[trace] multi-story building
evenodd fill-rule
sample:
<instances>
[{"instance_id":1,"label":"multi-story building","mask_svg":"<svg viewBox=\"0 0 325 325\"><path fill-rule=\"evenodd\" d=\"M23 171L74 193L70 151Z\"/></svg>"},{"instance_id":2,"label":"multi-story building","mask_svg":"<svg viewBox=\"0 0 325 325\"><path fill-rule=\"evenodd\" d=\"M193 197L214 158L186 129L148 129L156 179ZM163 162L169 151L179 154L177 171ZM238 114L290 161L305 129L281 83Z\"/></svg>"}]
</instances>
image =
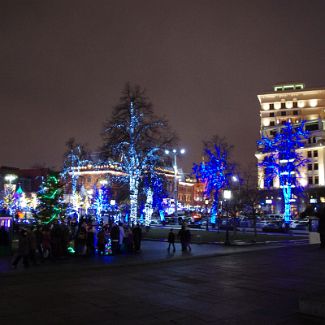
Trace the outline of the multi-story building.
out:
<instances>
[{"instance_id":1,"label":"multi-story building","mask_svg":"<svg viewBox=\"0 0 325 325\"><path fill-rule=\"evenodd\" d=\"M300 212L305 209L308 204L318 203L325 200L325 88L319 89L307 89L304 84L300 83L274 85L274 91L257 96L260 104L260 117L261 121L260 132L261 137L273 137L279 130L286 121L294 124L298 124L302 121L306 121L305 125L305 129L310 131L310 135L303 148L298 149L310 162L300 171L301 175L299 182L305 189L306 195L304 199L297 200L296 209ZM280 187L278 179L275 179L272 185L273 192L271 191L265 192L265 201L270 211L279 213L280 203L281 198L276 191ZM263 168L258 168L258 185L259 189L264 190L265 186L264 172ZM259 163L263 160L263 154L258 150L256 156Z\"/></svg>"}]
</instances>

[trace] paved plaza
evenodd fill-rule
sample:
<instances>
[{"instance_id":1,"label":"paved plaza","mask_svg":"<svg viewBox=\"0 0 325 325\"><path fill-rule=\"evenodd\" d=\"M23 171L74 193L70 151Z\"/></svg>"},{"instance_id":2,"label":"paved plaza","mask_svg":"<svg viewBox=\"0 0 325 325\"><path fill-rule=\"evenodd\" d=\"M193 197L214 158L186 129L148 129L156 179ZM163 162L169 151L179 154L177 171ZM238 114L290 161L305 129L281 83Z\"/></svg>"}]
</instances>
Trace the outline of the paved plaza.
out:
<instances>
[{"instance_id":1,"label":"paved plaza","mask_svg":"<svg viewBox=\"0 0 325 325\"><path fill-rule=\"evenodd\" d=\"M156 242L144 242L141 254L99 258L72 258L25 269L21 266L16 270L8 269L8 259L1 258L0 287L0 324L185 324L323 324L323 319L299 314L299 301L302 297L319 296L325 289L325 252L314 245L285 244L236 247L225 247L221 245L193 245L191 253L186 254L176 251L175 255L166 253L166 243Z\"/></svg>"}]
</instances>

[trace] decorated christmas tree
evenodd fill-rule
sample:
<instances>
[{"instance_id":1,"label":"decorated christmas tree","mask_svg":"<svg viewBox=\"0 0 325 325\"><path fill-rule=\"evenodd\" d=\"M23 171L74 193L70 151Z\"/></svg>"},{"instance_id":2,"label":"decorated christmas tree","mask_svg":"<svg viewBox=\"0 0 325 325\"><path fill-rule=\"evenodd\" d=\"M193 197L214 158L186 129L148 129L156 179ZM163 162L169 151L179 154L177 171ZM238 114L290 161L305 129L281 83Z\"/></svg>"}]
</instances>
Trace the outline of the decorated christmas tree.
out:
<instances>
[{"instance_id":1,"label":"decorated christmas tree","mask_svg":"<svg viewBox=\"0 0 325 325\"><path fill-rule=\"evenodd\" d=\"M63 196L63 187L59 179L59 173L54 172L50 172L44 180L38 193L39 204L38 209L37 217L40 222L45 224L49 224L55 220L59 219L63 211L62 194Z\"/></svg>"}]
</instances>

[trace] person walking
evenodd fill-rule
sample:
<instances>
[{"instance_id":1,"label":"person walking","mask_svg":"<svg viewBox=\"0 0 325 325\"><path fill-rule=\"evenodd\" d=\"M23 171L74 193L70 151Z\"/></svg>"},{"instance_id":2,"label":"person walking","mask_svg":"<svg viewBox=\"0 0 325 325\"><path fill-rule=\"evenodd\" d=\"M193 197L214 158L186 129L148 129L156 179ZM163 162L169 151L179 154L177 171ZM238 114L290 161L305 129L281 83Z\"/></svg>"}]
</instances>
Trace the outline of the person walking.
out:
<instances>
[{"instance_id":1,"label":"person walking","mask_svg":"<svg viewBox=\"0 0 325 325\"><path fill-rule=\"evenodd\" d=\"M177 237L179 238L181 244L181 248L182 252L185 252L187 248L186 241L186 233L185 224L182 224L182 226L178 233Z\"/></svg>"},{"instance_id":2,"label":"person walking","mask_svg":"<svg viewBox=\"0 0 325 325\"><path fill-rule=\"evenodd\" d=\"M185 228L185 238L186 250L187 248L190 252L191 250L191 238L192 236L190 231L186 226Z\"/></svg>"},{"instance_id":3,"label":"person walking","mask_svg":"<svg viewBox=\"0 0 325 325\"><path fill-rule=\"evenodd\" d=\"M18 245L18 249L17 254L15 258L12 263L12 267L15 268L17 268L17 266L21 258L23 259L23 264L25 268L29 267L29 259L28 261L29 253L29 243L28 234L26 230L24 229L22 229L19 234Z\"/></svg>"},{"instance_id":4,"label":"person walking","mask_svg":"<svg viewBox=\"0 0 325 325\"><path fill-rule=\"evenodd\" d=\"M173 252L177 251L176 250L175 247L175 233L173 232L173 228L171 228L168 234L168 244L169 242L168 249L167 249L169 253L171 246L173 247Z\"/></svg>"}]
</instances>

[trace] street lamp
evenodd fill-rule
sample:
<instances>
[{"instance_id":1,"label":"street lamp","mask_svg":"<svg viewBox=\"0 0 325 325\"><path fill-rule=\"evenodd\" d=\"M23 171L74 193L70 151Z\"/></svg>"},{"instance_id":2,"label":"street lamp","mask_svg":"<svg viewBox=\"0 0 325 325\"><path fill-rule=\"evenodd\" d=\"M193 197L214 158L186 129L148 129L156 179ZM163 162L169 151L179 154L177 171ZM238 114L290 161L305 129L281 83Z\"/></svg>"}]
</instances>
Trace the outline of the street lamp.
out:
<instances>
[{"instance_id":1,"label":"street lamp","mask_svg":"<svg viewBox=\"0 0 325 325\"><path fill-rule=\"evenodd\" d=\"M206 223L206 231L207 231L209 230L208 225L209 220L208 209L209 200L207 199L205 199L205 207Z\"/></svg>"},{"instance_id":2,"label":"street lamp","mask_svg":"<svg viewBox=\"0 0 325 325\"><path fill-rule=\"evenodd\" d=\"M174 163L173 167L174 171L174 197L175 209L175 213L176 223L178 219L178 177L177 157L177 155L181 154L181 155L185 154L186 150L183 148L179 150L175 149L171 150L173 151L165 150L165 154L168 155L173 155Z\"/></svg>"},{"instance_id":3,"label":"street lamp","mask_svg":"<svg viewBox=\"0 0 325 325\"><path fill-rule=\"evenodd\" d=\"M5 174L4 180L10 184L11 185L13 181L17 179L18 177L17 175L11 174L7 174L6 176Z\"/></svg>"},{"instance_id":4,"label":"street lamp","mask_svg":"<svg viewBox=\"0 0 325 325\"><path fill-rule=\"evenodd\" d=\"M5 193L4 200L8 203L6 204L10 215L13 215L14 211L14 193L16 189L16 184L12 183L19 177L17 175L13 174L8 174L4 176L5 185L4 183L4 195Z\"/></svg>"},{"instance_id":5,"label":"street lamp","mask_svg":"<svg viewBox=\"0 0 325 325\"><path fill-rule=\"evenodd\" d=\"M223 193L223 197L225 202L226 214L226 232L225 243L224 241L225 246L230 246L229 233L229 217L228 200L229 202L232 196L232 192L229 190L224 190Z\"/></svg>"}]
</instances>

